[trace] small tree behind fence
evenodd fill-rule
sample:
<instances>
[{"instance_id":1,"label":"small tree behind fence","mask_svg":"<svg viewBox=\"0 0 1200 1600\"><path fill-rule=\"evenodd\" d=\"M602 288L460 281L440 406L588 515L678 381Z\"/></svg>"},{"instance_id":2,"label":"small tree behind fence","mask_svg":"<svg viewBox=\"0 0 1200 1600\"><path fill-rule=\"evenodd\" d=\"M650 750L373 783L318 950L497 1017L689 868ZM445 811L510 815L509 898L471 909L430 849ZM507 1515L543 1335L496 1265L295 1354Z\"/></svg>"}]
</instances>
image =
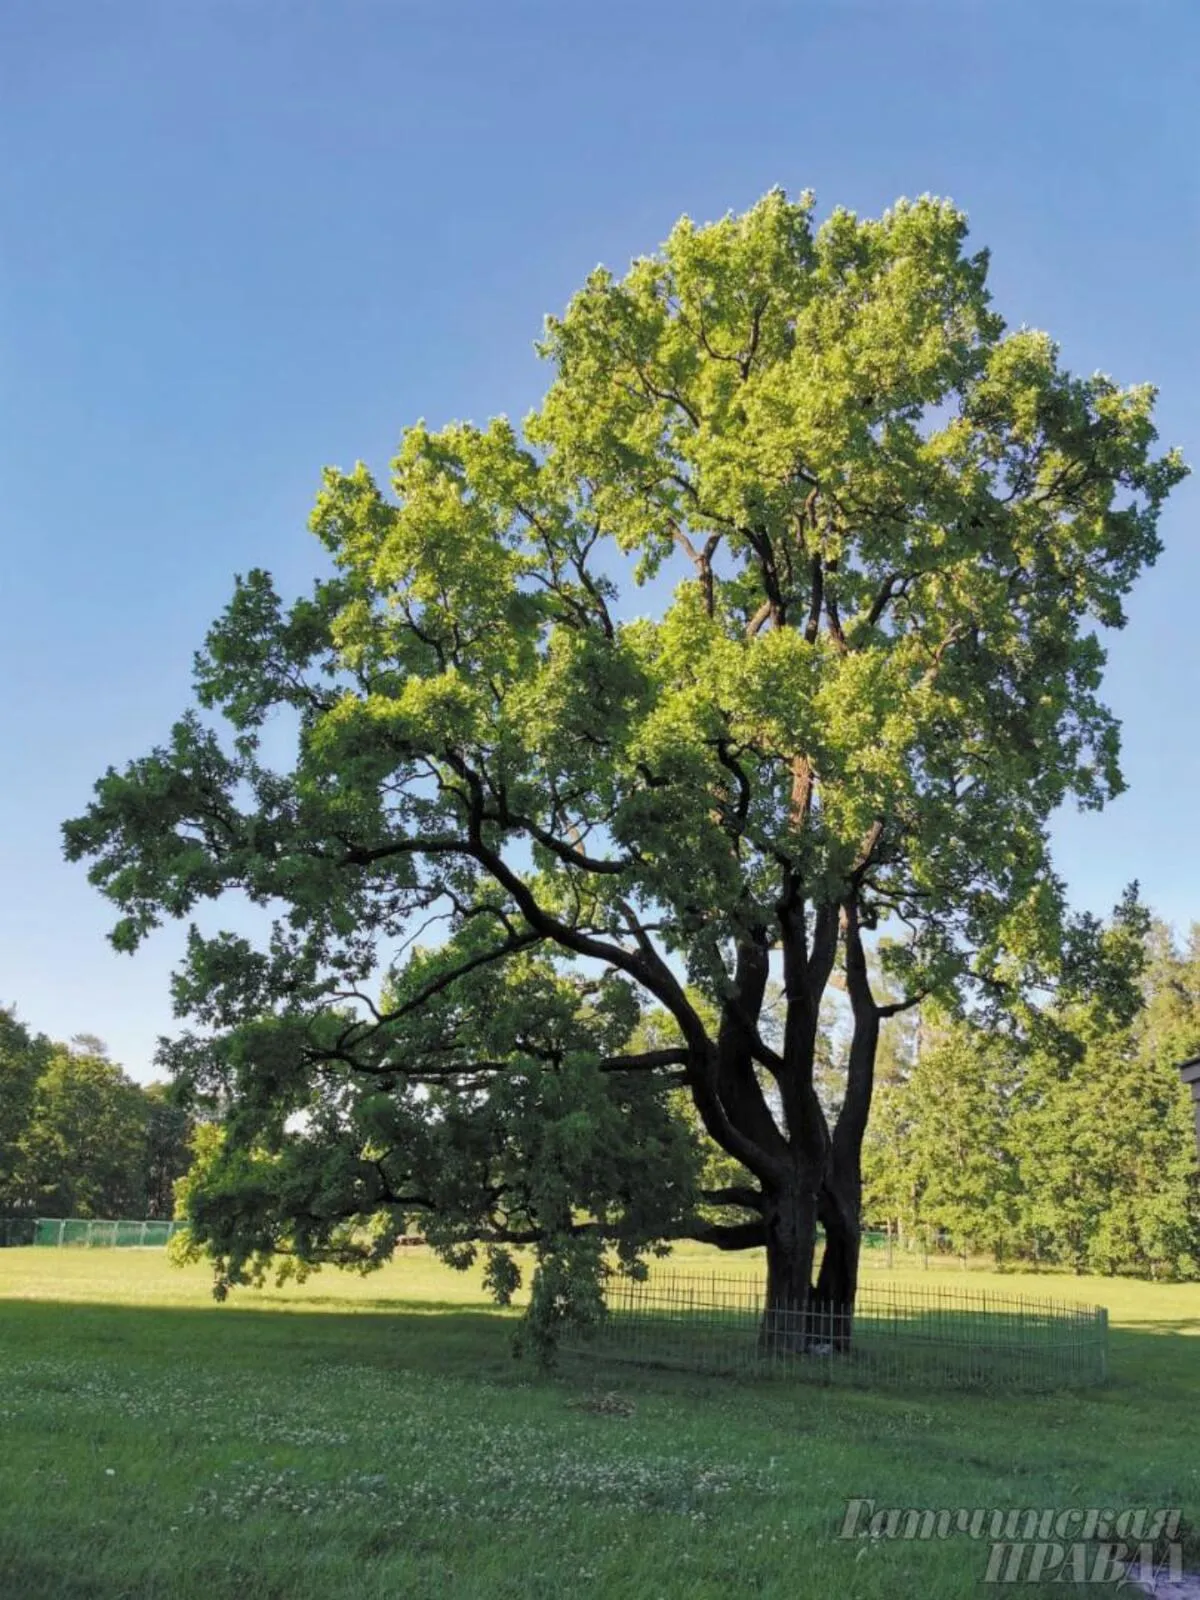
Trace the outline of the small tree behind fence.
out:
<instances>
[{"instance_id":1,"label":"small tree behind fence","mask_svg":"<svg viewBox=\"0 0 1200 1600\"><path fill-rule=\"evenodd\" d=\"M941 1388L1045 1390L1103 1383L1107 1367L1107 1313L1105 1308L980 1292L899 1287L881 1283L860 1285L853 1312L774 1309L765 1317L762 1286L738 1278L666 1276L639 1282L620 1276L608 1282L605 1314L593 1328L564 1342L565 1350L600 1358L718 1373L782 1374L823 1382L914 1384Z\"/></svg>"},{"instance_id":2,"label":"small tree behind fence","mask_svg":"<svg viewBox=\"0 0 1200 1600\"><path fill-rule=\"evenodd\" d=\"M173 1220L48 1218L0 1218L0 1247L33 1246L134 1247L163 1247L185 1223Z\"/></svg>"}]
</instances>

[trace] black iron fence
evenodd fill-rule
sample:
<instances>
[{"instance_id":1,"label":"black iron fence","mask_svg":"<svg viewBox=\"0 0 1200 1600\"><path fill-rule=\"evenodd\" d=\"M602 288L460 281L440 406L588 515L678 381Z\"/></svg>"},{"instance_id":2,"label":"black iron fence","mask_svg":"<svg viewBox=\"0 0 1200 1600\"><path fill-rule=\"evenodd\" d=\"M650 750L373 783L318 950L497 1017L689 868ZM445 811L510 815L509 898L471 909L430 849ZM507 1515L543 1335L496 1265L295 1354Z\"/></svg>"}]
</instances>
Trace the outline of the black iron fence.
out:
<instances>
[{"instance_id":1,"label":"black iron fence","mask_svg":"<svg viewBox=\"0 0 1200 1600\"><path fill-rule=\"evenodd\" d=\"M1103 1383L1107 1367L1107 1311L1101 1307L967 1290L911 1288L876 1282L861 1285L852 1312L834 1307L765 1307L763 1285L740 1278L656 1275L642 1283L620 1276L609 1281L604 1317L588 1331L573 1335L564 1348L591 1357L720 1373L783 1374L823 1382L911 1384L941 1388L1047 1390Z\"/></svg>"}]
</instances>

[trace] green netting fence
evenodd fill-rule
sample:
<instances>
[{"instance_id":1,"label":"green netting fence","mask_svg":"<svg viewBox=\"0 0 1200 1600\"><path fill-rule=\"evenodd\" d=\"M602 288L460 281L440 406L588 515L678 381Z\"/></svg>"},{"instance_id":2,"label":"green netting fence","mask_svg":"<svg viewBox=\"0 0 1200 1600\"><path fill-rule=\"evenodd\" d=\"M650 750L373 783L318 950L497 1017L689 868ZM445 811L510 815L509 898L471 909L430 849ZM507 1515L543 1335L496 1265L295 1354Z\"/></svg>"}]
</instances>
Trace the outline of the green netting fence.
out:
<instances>
[{"instance_id":1,"label":"green netting fence","mask_svg":"<svg viewBox=\"0 0 1200 1600\"><path fill-rule=\"evenodd\" d=\"M965 1268L971 1259L971 1252L962 1249L947 1235L939 1230L925 1229L903 1235L880 1229L863 1231L860 1242L860 1266L868 1268L916 1267L943 1268L949 1264L957 1264Z\"/></svg>"},{"instance_id":2,"label":"green netting fence","mask_svg":"<svg viewBox=\"0 0 1200 1600\"><path fill-rule=\"evenodd\" d=\"M118 1247L163 1247L185 1223L171 1220L49 1218L0 1218L0 1247L35 1246Z\"/></svg>"},{"instance_id":3,"label":"green netting fence","mask_svg":"<svg viewBox=\"0 0 1200 1600\"><path fill-rule=\"evenodd\" d=\"M819 1382L987 1390L1048 1390L1104 1383L1107 1371L1107 1311L1102 1307L965 1290L911 1288L877 1281L860 1285L852 1312L810 1308L765 1308L763 1285L747 1279L656 1274L644 1283L617 1276L606 1286L606 1310L597 1324L564 1340L564 1351L577 1356L715 1373L795 1377Z\"/></svg>"}]
</instances>

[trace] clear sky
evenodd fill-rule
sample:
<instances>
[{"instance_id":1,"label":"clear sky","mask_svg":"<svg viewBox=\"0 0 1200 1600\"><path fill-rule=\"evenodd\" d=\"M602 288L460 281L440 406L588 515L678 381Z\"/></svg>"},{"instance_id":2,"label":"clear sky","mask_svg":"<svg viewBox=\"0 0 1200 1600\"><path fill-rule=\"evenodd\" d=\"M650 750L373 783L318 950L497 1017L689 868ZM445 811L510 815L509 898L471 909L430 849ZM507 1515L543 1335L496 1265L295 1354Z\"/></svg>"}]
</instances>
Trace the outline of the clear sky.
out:
<instances>
[{"instance_id":1,"label":"clear sky","mask_svg":"<svg viewBox=\"0 0 1200 1600\"><path fill-rule=\"evenodd\" d=\"M1009 321L1048 328L1072 368L1161 385L1160 432L1200 466L1200 6L1196 0L924 0L555 4L255 0L6 2L0 23L0 1000L55 1037L94 1031L136 1077L149 1077L155 1036L172 1027L166 981L183 936L169 929L132 959L107 948L108 908L60 853L59 822L82 810L102 769L146 752L188 702L191 655L241 570L262 564L292 593L318 566L305 521L323 463L384 465L405 423L524 413L545 382L531 342L599 260L618 268L656 245L683 211L702 221L748 205L775 183L870 214L902 194L945 193L969 210L974 241L992 247L995 303ZM1078 905L1104 911L1135 875L1151 905L1181 926L1200 916L1197 481L1175 495L1162 525L1167 553L1131 598L1129 626L1112 647L1108 697L1124 721L1128 793L1102 815L1060 818L1058 860Z\"/></svg>"}]
</instances>

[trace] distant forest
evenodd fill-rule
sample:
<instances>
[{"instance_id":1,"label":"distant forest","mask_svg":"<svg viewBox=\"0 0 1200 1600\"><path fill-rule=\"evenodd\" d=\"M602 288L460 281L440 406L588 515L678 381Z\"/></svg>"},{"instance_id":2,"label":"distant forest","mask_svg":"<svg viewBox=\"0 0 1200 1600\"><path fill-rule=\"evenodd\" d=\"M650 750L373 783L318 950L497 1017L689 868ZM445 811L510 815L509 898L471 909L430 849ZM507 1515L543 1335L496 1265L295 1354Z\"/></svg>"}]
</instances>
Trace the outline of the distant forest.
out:
<instances>
[{"instance_id":1,"label":"distant forest","mask_svg":"<svg viewBox=\"0 0 1200 1600\"><path fill-rule=\"evenodd\" d=\"M1042 1262L1073 1270L1179 1279L1200 1277L1200 1184L1190 1101L1177 1072L1178 1063L1200 1051L1200 925L1181 950L1163 924L1153 922L1127 954L1141 988L1142 1004L1128 1024L1115 1024L1104 995L1015 1017L1011 1029L920 1014L892 1020L880 1049L872 1123L864 1150L867 1220L911 1237L935 1238L954 1250L991 1253L998 1261Z\"/></svg>"},{"instance_id":2,"label":"distant forest","mask_svg":"<svg viewBox=\"0 0 1200 1600\"><path fill-rule=\"evenodd\" d=\"M170 1218L174 1208L174 1183L189 1167L192 1120L186 1111L172 1103L166 1084L137 1084L109 1056L102 1040L83 1034L66 1044L29 1032L12 1008L0 1008L0 1217Z\"/></svg>"}]
</instances>

